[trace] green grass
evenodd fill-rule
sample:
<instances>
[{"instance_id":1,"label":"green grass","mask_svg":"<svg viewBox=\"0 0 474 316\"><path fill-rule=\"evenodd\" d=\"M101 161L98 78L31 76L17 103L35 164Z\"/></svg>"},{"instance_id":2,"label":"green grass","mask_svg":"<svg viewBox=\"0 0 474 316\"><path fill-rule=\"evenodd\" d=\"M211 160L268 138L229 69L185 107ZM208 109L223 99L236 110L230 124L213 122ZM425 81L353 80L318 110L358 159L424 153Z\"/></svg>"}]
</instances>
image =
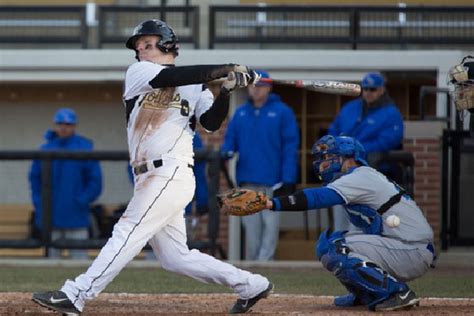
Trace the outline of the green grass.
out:
<instances>
[{"instance_id":1,"label":"green grass","mask_svg":"<svg viewBox=\"0 0 474 316\"><path fill-rule=\"evenodd\" d=\"M197 281L159 269L141 268L126 268L119 275L104 291L109 292L148 293L201 293L232 292L223 286L203 284ZM303 270L291 269L266 269L258 268L251 271L263 274L275 283L277 293L321 295L336 295L346 292L331 273L321 269L307 269ZM83 272L86 268L28 268L0 267L0 292L28 292L59 289L67 278L72 279L77 275ZM430 271L427 275L410 283L411 287L422 297L432 296L437 297L474 297L474 276L472 271L461 271L453 269L453 270Z\"/></svg>"}]
</instances>

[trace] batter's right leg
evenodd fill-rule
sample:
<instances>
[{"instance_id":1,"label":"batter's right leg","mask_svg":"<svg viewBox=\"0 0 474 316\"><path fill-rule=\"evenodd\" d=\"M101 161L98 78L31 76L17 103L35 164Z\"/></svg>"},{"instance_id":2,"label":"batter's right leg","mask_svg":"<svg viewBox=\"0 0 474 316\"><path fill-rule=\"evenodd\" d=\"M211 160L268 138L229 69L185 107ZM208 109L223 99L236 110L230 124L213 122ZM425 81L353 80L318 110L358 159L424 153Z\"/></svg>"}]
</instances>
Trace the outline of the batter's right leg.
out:
<instances>
[{"instance_id":1,"label":"batter's right leg","mask_svg":"<svg viewBox=\"0 0 474 316\"><path fill-rule=\"evenodd\" d=\"M127 208L113 230L112 236L101 250L99 254L87 271L72 280L67 280L61 289L68 297L79 311L83 310L86 301L95 298L115 277L142 249L150 238L167 225L175 216L181 212L192 197L194 190L194 182L185 180L191 179L192 171L187 165L182 166L167 165L145 174L147 177L136 182L134 195Z\"/></svg>"},{"instance_id":2,"label":"batter's right leg","mask_svg":"<svg viewBox=\"0 0 474 316\"><path fill-rule=\"evenodd\" d=\"M185 275L206 283L210 282L226 286L233 289L235 293L239 295L239 300L247 311L260 299L269 295L274 286L263 276L239 269L234 266L216 259L195 249L189 250L186 243L185 222L182 215L178 215L163 229L154 236L150 241L156 255L162 267L167 270L183 275Z\"/></svg>"}]
</instances>

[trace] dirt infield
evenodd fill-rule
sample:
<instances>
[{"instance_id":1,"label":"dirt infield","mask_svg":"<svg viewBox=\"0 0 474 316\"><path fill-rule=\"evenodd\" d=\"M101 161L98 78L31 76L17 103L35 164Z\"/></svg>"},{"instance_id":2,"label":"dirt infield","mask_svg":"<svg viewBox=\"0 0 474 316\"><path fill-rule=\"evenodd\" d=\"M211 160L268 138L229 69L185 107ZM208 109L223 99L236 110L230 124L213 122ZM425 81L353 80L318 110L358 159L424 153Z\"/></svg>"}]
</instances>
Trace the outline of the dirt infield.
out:
<instances>
[{"instance_id":1,"label":"dirt infield","mask_svg":"<svg viewBox=\"0 0 474 316\"><path fill-rule=\"evenodd\" d=\"M225 294L113 294L104 293L94 300L88 303L86 309L82 315L174 315L225 315L228 308L234 303L235 295ZM363 315L367 314L375 315L380 313L369 312L365 309L360 307L348 309L335 308L332 304L332 297L300 295L274 294L267 299L260 301L253 309L252 314L285 315ZM474 315L474 299L447 299L423 298L420 306L410 310L389 314L418 315ZM0 293L0 315L56 315L31 301L31 293Z\"/></svg>"}]
</instances>

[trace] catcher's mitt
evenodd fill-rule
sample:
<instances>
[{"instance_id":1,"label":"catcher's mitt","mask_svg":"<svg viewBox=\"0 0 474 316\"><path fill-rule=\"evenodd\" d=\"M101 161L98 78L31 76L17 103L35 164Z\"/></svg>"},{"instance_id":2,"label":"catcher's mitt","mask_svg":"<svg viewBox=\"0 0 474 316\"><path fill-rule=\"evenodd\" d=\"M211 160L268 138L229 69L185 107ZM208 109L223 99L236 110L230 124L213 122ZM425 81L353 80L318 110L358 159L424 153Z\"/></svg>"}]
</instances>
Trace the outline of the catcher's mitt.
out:
<instances>
[{"instance_id":1,"label":"catcher's mitt","mask_svg":"<svg viewBox=\"0 0 474 316\"><path fill-rule=\"evenodd\" d=\"M267 208L266 206L268 199L264 193L246 189L232 189L221 194L217 196L218 202L221 209L226 215L242 216L249 215L256 213L262 210Z\"/></svg>"}]
</instances>

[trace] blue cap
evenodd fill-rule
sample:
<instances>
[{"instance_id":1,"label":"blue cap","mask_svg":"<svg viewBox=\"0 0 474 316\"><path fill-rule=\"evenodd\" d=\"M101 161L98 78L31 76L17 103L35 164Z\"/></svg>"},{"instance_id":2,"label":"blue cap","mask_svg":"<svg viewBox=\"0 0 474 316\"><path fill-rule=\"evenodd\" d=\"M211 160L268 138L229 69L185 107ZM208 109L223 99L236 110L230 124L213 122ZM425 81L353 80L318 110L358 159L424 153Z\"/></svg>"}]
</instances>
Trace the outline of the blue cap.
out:
<instances>
[{"instance_id":1,"label":"blue cap","mask_svg":"<svg viewBox=\"0 0 474 316\"><path fill-rule=\"evenodd\" d=\"M76 114L73 109L67 108L62 108L58 110L57 111L54 116L54 123L59 124L75 124L77 123L77 119Z\"/></svg>"},{"instance_id":2,"label":"blue cap","mask_svg":"<svg viewBox=\"0 0 474 316\"><path fill-rule=\"evenodd\" d=\"M376 88L383 87L385 84L385 80L381 73L377 72L374 72L366 74L362 80L361 85L362 88Z\"/></svg>"},{"instance_id":3,"label":"blue cap","mask_svg":"<svg viewBox=\"0 0 474 316\"><path fill-rule=\"evenodd\" d=\"M256 71L261 77L262 78L270 78L269 73L265 71L261 70L256 70ZM264 82L260 82L260 81L255 84L257 86L271 86L271 83Z\"/></svg>"}]
</instances>

